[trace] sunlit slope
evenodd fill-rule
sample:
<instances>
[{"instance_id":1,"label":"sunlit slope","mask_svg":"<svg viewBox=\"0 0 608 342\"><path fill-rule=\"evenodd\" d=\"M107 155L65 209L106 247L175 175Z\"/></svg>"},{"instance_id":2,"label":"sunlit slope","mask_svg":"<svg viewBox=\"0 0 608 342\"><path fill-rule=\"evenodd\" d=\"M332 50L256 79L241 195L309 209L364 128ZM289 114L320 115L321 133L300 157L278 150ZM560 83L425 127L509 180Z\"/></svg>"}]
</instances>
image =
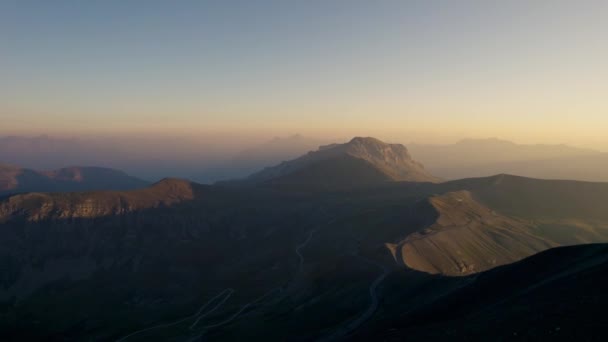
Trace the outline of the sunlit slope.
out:
<instances>
[{"instance_id":1,"label":"sunlit slope","mask_svg":"<svg viewBox=\"0 0 608 342\"><path fill-rule=\"evenodd\" d=\"M414 269L430 273L438 273L448 275L464 275L483 271L499 265L508 264L552 247L608 241L608 188L607 184L564 181L548 181L503 175L492 177L445 183L446 192L429 197L428 202L438 213L437 220L424 230L409 235L399 243L389 246L397 260ZM457 189L467 190L449 191Z\"/></svg>"},{"instance_id":2,"label":"sunlit slope","mask_svg":"<svg viewBox=\"0 0 608 342\"><path fill-rule=\"evenodd\" d=\"M176 179L165 179L149 187L137 190L125 191L70 192L66 193L29 193L12 196L0 203L0 222L11 220L21 217L25 220L32 221L67 219L90 218L124 214L136 211L170 206L185 201L193 200L195 196L195 187L201 188L203 186Z\"/></svg>"},{"instance_id":3,"label":"sunlit slope","mask_svg":"<svg viewBox=\"0 0 608 342\"><path fill-rule=\"evenodd\" d=\"M440 214L439 218L434 224L423 231L409 235L401 245L397 255L408 267L430 273L440 273L450 275L459 275L472 273L519 260L523 257L559 245L553 241L533 234L533 226L524 221L511 218L497 213L474 200L468 191L460 191L430 198L430 202Z\"/></svg>"}]
</instances>

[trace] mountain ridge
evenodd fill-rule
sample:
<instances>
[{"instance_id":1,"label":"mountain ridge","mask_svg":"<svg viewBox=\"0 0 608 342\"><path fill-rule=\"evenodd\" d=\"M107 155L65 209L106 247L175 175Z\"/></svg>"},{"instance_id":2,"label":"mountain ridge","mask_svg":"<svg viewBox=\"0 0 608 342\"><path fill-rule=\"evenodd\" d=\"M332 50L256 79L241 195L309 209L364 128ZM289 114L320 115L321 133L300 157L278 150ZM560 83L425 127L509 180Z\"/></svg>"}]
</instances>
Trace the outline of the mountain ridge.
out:
<instances>
[{"instance_id":1,"label":"mountain ridge","mask_svg":"<svg viewBox=\"0 0 608 342\"><path fill-rule=\"evenodd\" d=\"M498 173L511 173L529 177L557 179L572 179L592 181L604 181L608 180L603 172L608 164L607 154L596 150L562 144L521 144L506 140L494 138L482 139L469 139L461 140L455 143L443 145L421 144L414 143L409 145L410 149L416 156L433 174L446 179L456 179L487 176Z\"/></svg>"},{"instance_id":2,"label":"mountain ridge","mask_svg":"<svg viewBox=\"0 0 608 342\"><path fill-rule=\"evenodd\" d=\"M150 183L129 175L122 171L103 167L77 166L66 167L54 170L44 171L35 170L7 164L0 164L0 195L13 193L36 192L71 191L104 190L127 190L141 188L146 186Z\"/></svg>"},{"instance_id":3,"label":"mountain ridge","mask_svg":"<svg viewBox=\"0 0 608 342\"><path fill-rule=\"evenodd\" d=\"M142 210L170 206L195 199L196 186L201 186L183 179L166 178L145 188L122 191L113 191L109 190L101 191L72 192L60 193L31 192L11 196L4 201L0 201L0 220L14 219L14 215L19 215L30 221L36 221L61 219L92 218L114 215L119 215Z\"/></svg>"}]
</instances>

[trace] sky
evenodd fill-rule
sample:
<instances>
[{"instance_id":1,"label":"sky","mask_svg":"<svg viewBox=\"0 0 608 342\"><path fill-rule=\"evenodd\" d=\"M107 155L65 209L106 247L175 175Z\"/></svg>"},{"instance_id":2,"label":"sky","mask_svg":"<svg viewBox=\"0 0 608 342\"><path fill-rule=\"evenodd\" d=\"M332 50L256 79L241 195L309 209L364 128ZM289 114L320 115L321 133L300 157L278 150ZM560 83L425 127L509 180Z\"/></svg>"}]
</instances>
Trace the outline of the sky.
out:
<instances>
[{"instance_id":1,"label":"sky","mask_svg":"<svg viewBox=\"0 0 608 342\"><path fill-rule=\"evenodd\" d=\"M524 143L565 143L608 150L608 43L608 1L361 1L355 0L295 1L178 1L61 1L0 0L0 134L24 134L79 135L265 137L298 133L316 137L344 137L364 135L427 143L454 141L463 138L498 137Z\"/></svg>"}]
</instances>

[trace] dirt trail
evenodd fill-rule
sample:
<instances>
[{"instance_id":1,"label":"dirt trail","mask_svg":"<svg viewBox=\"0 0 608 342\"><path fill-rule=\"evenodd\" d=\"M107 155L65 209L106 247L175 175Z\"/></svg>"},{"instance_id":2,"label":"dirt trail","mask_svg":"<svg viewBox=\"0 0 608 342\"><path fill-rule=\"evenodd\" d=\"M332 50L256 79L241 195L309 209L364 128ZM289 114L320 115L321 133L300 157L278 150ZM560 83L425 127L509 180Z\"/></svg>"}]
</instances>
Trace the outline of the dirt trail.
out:
<instances>
[{"instance_id":1,"label":"dirt trail","mask_svg":"<svg viewBox=\"0 0 608 342\"><path fill-rule=\"evenodd\" d=\"M344 326L339 328L328 336L319 339L319 341L332 341L346 336L354 331L369 319L371 318L378 308L379 304L377 289L382 282L388 275L390 272L389 268L377 262L364 258L361 259L382 269L383 271L372 283L369 288L370 303L366 310L358 317Z\"/></svg>"},{"instance_id":2,"label":"dirt trail","mask_svg":"<svg viewBox=\"0 0 608 342\"><path fill-rule=\"evenodd\" d=\"M304 258L302 254L301 253L301 249L305 247L311 240L316 230L312 230L309 234L306 240L296 247L295 252L298 255L299 259L299 272L301 272L304 264Z\"/></svg>"},{"instance_id":3,"label":"dirt trail","mask_svg":"<svg viewBox=\"0 0 608 342\"><path fill-rule=\"evenodd\" d=\"M198 318L195 323L196 324L203 317L214 311L230 297L235 290L228 288L222 291L217 295L212 298L200 307L198 311L194 314L180 319L175 321L170 322L161 324L139 330L132 333L117 340L116 342L120 342L124 341L133 336L159 328L164 328L176 325L184 322L190 319ZM227 292L228 294L223 300L210 311L200 316L207 307L218 298L226 294Z\"/></svg>"},{"instance_id":4,"label":"dirt trail","mask_svg":"<svg viewBox=\"0 0 608 342\"><path fill-rule=\"evenodd\" d=\"M201 319L207 316L215 311L219 308L231 297L235 290L231 289L230 288L227 294L227 295L210 310L199 316L198 317L194 323L190 326L190 330L191 330L198 324Z\"/></svg>"}]
</instances>

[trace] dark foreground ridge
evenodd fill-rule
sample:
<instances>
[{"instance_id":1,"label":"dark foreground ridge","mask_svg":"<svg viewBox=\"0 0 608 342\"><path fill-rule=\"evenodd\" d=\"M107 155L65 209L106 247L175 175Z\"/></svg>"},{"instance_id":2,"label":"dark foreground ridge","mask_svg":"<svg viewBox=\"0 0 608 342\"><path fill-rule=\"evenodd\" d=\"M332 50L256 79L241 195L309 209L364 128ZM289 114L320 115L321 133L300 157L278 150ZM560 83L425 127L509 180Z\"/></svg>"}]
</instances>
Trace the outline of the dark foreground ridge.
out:
<instances>
[{"instance_id":1,"label":"dark foreground ridge","mask_svg":"<svg viewBox=\"0 0 608 342\"><path fill-rule=\"evenodd\" d=\"M608 321L604 314L608 299L605 289L608 284L608 243L555 248L527 258L519 262L479 274L471 278L470 283L424 306L411 311L405 311L398 317L382 317L358 334L356 340L380 340L389 341L412 340L416 341L465 340L471 341L498 340L569 340L602 341L608 334L605 328Z\"/></svg>"}]
</instances>

